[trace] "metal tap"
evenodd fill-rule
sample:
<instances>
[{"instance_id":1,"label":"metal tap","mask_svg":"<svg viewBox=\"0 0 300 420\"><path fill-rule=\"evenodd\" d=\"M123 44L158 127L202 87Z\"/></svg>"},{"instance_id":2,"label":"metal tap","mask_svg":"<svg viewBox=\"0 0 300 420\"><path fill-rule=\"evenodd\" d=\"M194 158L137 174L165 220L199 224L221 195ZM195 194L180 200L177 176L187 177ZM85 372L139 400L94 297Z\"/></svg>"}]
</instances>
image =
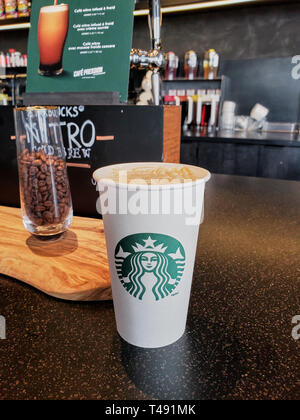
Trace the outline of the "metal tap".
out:
<instances>
[{"instance_id":1,"label":"metal tap","mask_svg":"<svg viewBox=\"0 0 300 420\"><path fill-rule=\"evenodd\" d=\"M162 20L160 0L149 0L149 11L148 20L152 49L148 51L140 50L142 49L132 49L130 55L131 68L144 69L148 69L152 70L152 90L154 102L155 105L160 105L161 89L160 71L165 67L166 59L161 49L161 26Z\"/></svg>"}]
</instances>

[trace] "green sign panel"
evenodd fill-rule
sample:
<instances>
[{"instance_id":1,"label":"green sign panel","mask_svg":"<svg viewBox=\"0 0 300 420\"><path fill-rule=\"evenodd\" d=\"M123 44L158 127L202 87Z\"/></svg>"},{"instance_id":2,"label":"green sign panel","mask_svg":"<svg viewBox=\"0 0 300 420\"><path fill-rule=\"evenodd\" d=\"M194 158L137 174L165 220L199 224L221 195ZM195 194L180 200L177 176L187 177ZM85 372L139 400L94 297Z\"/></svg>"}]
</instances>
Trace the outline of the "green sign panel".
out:
<instances>
[{"instance_id":1,"label":"green sign panel","mask_svg":"<svg viewBox=\"0 0 300 420\"><path fill-rule=\"evenodd\" d=\"M27 92L107 92L112 91L119 92L121 96L121 101L126 101L128 88L130 51L132 42L134 0L70 0L65 3L46 0L35 0L32 5L31 26L29 37L28 52L29 57L28 66Z\"/></svg>"}]
</instances>

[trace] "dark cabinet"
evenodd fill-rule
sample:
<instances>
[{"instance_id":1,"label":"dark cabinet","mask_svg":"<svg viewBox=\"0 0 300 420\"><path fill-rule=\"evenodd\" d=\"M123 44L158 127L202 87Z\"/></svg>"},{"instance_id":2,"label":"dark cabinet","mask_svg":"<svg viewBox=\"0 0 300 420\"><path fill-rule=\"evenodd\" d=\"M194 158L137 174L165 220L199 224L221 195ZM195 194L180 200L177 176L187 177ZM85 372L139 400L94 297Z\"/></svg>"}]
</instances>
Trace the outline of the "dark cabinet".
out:
<instances>
[{"instance_id":1,"label":"dark cabinet","mask_svg":"<svg viewBox=\"0 0 300 420\"><path fill-rule=\"evenodd\" d=\"M200 166L198 162L198 142L187 142L185 143L181 143L180 158L181 163L189 164L191 165Z\"/></svg>"},{"instance_id":2,"label":"dark cabinet","mask_svg":"<svg viewBox=\"0 0 300 420\"><path fill-rule=\"evenodd\" d=\"M252 144L244 144L225 142L196 140L194 141L183 141L181 145L181 162L187 164L201 166L214 173L250 176L272 178L295 180L300 180L300 147L279 146Z\"/></svg>"},{"instance_id":3,"label":"dark cabinet","mask_svg":"<svg viewBox=\"0 0 300 420\"><path fill-rule=\"evenodd\" d=\"M258 176L262 177L273 178L296 180L300 180L300 148L292 147L279 147L265 146L261 147L259 160L260 162Z\"/></svg>"}]
</instances>

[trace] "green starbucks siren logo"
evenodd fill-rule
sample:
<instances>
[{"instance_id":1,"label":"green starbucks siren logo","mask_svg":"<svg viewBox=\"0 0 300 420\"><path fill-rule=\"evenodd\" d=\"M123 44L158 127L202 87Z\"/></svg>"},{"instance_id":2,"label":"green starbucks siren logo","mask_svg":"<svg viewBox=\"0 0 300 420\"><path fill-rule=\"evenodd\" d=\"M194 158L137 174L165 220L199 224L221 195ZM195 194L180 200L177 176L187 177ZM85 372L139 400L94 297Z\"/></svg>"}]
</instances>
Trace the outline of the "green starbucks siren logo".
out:
<instances>
[{"instance_id":1,"label":"green starbucks siren logo","mask_svg":"<svg viewBox=\"0 0 300 420\"><path fill-rule=\"evenodd\" d=\"M146 297L157 301L165 298L171 294L177 287L182 277L185 266L185 252L183 247L180 242L173 237L161 234L149 233L141 233L128 236L122 239L118 244L115 251L115 262L118 275L123 286L132 296L141 300Z\"/></svg>"}]
</instances>

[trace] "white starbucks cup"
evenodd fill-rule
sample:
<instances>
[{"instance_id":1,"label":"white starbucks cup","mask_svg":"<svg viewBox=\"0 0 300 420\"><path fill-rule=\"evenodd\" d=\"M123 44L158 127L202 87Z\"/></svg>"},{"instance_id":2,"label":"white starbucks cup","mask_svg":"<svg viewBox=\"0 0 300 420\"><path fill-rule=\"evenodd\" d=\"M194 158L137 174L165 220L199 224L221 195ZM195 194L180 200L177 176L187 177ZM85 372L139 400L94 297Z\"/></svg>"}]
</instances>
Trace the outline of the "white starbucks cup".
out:
<instances>
[{"instance_id":1,"label":"white starbucks cup","mask_svg":"<svg viewBox=\"0 0 300 420\"><path fill-rule=\"evenodd\" d=\"M210 173L204 169L188 165L161 163L132 163L108 166L96 170L93 175L97 183L100 196L101 210L103 218L109 264L113 301L118 332L123 339L133 345L145 348L156 348L169 345L181 338L185 331L192 281L199 228L203 211L205 184L210 178ZM126 178L127 171L138 169L149 170L171 170L175 172L184 168L192 173L192 179L187 179L183 182L172 180L171 184L166 180L161 180L161 184L150 184L142 179L127 183ZM123 180L111 179L119 170Z\"/></svg>"}]
</instances>

